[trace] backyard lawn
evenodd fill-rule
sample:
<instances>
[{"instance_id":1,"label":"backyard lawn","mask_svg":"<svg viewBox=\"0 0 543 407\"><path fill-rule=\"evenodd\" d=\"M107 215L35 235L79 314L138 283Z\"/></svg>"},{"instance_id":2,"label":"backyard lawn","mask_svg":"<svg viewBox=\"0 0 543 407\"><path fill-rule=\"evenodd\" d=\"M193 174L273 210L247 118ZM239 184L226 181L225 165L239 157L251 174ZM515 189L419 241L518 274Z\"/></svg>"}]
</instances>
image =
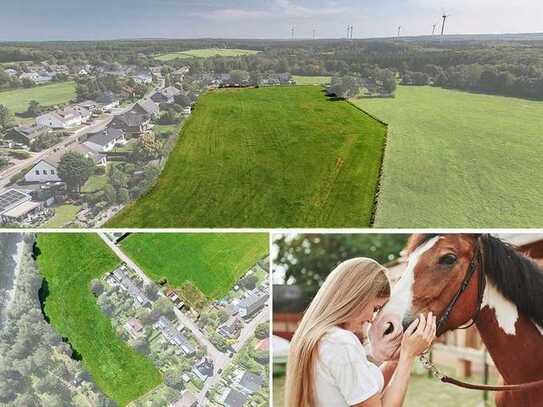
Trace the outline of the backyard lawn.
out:
<instances>
[{"instance_id":1,"label":"backyard lawn","mask_svg":"<svg viewBox=\"0 0 543 407\"><path fill-rule=\"evenodd\" d=\"M543 152L543 102L462 92L431 87L407 87L399 86L395 98L357 99L352 101L389 124L389 134L385 156L381 191L379 195L375 226L380 227L468 228L487 227L512 228L519 227L526 228L543 227L540 203L543 199L543 192L537 186L543 184L543 171L540 171Z\"/></svg>"},{"instance_id":2,"label":"backyard lawn","mask_svg":"<svg viewBox=\"0 0 543 407\"><path fill-rule=\"evenodd\" d=\"M146 195L126 208L108 223L108 227L368 227L371 222L386 134L385 126L345 101L337 101L326 97L320 86L294 86L290 87L268 87L257 89L225 90L210 92L201 97L191 117L186 120L181 135L155 187Z\"/></svg>"},{"instance_id":3,"label":"backyard lawn","mask_svg":"<svg viewBox=\"0 0 543 407\"><path fill-rule=\"evenodd\" d=\"M232 287L241 276L259 260L268 254L268 234L228 233L169 234L141 233L132 234L121 242L124 252L134 261L138 264L149 277L155 280L165 277L173 287L179 287L187 280L192 281L208 299L215 299L223 297Z\"/></svg>"},{"instance_id":4,"label":"backyard lawn","mask_svg":"<svg viewBox=\"0 0 543 407\"><path fill-rule=\"evenodd\" d=\"M209 49L196 49L179 52L175 52L156 55L155 59L165 62L174 60L179 59L185 59L198 57L201 58L207 58L217 56L231 57L257 54L259 51L254 50L234 49L230 49L213 48Z\"/></svg>"},{"instance_id":5,"label":"backyard lawn","mask_svg":"<svg viewBox=\"0 0 543 407\"><path fill-rule=\"evenodd\" d=\"M43 106L50 106L59 104L63 104L75 99L75 85L73 81L48 84L24 89L18 89L0 92L0 104L5 106L13 113L20 113L26 111L31 100L36 100Z\"/></svg>"},{"instance_id":6,"label":"backyard lawn","mask_svg":"<svg viewBox=\"0 0 543 407\"><path fill-rule=\"evenodd\" d=\"M45 228L59 228L75 220L77 213L81 210L80 206L67 204L51 208L55 211L54 216L40 227Z\"/></svg>"},{"instance_id":7,"label":"backyard lawn","mask_svg":"<svg viewBox=\"0 0 543 407\"><path fill-rule=\"evenodd\" d=\"M106 272L113 271L120 261L96 234L66 234L39 234L37 243L40 253L37 260L40 270L46 281L45 290L44 311L51 323L58 333L67 339L75 351L80 354L83 366L91 374L93 379L105 394L123 406L154 388L162 382L161 376L150 360L135 351L116 335L110 321L100 309L90 289L90 280L102 277Z\"/></svg>"}]
</instances>

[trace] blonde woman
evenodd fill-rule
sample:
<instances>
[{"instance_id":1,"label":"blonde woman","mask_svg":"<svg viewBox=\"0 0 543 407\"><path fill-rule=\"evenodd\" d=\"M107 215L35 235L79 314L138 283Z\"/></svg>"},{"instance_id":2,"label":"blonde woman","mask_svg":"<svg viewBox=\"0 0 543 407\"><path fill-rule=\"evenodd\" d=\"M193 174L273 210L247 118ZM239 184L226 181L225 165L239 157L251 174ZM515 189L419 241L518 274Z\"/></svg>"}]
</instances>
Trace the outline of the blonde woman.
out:
<instances>
[{"instance_id":1,"label":"blonde woman","mask_svg":"<svg viewBox=\"0 0 543 407\"><path fill-rule=\"evenodd\" d=\"M435 317L430 314L426 318L421 315L406 331L402 340L399 362L386 362L380 368L369 361L358 335L365 323L371 323L375 314L387 302L390 295L390 287L384 268L375 261L365 258L356 258L341 263L327 278L306 312L292 340L287 367L286 407L345 407L349 406L366 407L394 407L402 405L407 390L411 369L415 358L428 348L435 337L436 326Z\"/></svg>"}]
</instances>

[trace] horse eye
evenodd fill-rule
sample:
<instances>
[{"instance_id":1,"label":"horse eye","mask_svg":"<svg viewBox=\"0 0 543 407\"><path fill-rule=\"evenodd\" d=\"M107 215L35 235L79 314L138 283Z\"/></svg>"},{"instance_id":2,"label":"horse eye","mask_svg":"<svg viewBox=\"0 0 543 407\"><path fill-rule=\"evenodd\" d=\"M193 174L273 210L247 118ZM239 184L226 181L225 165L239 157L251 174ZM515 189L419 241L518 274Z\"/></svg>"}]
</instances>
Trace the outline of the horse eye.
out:
<instances>
[{"instance_id":1,"label":"horse eye","mask_svg":"<svg viewBox=\"0 0 543 407\"><path fill-rule=\"evenodd\" d=\"M439 259L439 264L442 265L450 265L454 264L457 260L457 256L453 254L446 254Z\"/></svg>"}]
</instances>

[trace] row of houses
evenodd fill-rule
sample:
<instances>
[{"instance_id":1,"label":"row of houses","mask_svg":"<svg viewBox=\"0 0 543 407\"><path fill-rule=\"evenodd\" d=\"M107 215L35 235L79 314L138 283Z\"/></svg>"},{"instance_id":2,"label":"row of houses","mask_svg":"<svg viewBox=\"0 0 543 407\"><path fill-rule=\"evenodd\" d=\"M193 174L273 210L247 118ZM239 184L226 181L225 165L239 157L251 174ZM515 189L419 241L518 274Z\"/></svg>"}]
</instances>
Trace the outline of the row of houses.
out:
<instances>
[{"instance_id":1,"label":"row of houses","mask_svg":"<svg viewBox=\"0 0 543 407\"><path fill-rule=\"evenodd\" d=\"M189 357L194 355L196 351L192 344L190 342L181 332L183 328L182 326L175 326L170 320L163 316L161 316L157 322L153 325L155 329L159 330L165 339L171 344L179 348L183 354Z\"/></svg>"},{"instance_id":2,"label":"row of houses","mask_svg":"<svg viewBox=\"0 0 543 407\"><path fill-rule=\"evenodd\" d=\"M145 307L149 308L152 304L152 301L147 297L143 291L131 278L128 273L128 269L126 265L123 265L118 268L106 276L106 280L109 284L113 286L117 286L128 293L133 300L136 307Z\"/></svg>"}]
</instances>

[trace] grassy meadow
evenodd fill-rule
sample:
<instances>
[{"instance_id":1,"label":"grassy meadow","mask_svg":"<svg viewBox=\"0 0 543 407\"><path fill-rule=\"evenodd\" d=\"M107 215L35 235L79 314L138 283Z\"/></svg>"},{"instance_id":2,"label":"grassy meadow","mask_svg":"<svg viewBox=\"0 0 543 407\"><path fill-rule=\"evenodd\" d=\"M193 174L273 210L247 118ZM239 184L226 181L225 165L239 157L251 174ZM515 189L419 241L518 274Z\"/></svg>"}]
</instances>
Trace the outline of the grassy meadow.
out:
<instances>
[{"instance_id":1,"label":"grassy meadow","mask_svg":"<svg viewBox=\"0 0 543 407\"><path fill-rule=\"evenodd\" d=\"M180 137L155 187L146 195L123 210L106 225L110 227L365 227L370 226L386 134L386 127L347 102L326 98L320 86L293 86L252 89L221 90L210 92L201 97L192 115L185 123Z\"/></svg>"},{"instance_id":2,"label":"grassy meadow","mask_svg":"<svg viewBox=\"0 0 543 407\"><path fill-rule=\"evenodd\" d=\"M307 76L293 75L291 79L295 80L297 85L325 85L330 83L331 81L331 76Z\"/></svg>"},{"instance_id":3,"label":"grassy meadow","mask_svg":"<svg viewBox=\"0 0 543 407\"><path fill-rule=\"evenodd\" d=\"M250 55L256 54L261 51L252 50L236 49L230 49L212 48L210 49L196 49L184 51L161 54L155 56L155 59L165 62L174 60L179 59L202 58L207 58L216 56L231 57Z\"/></svg>"},{"instance_id":4,"label":"grassy meadow","mask_svg":"<svg viewBox=\"0 0 543 407\"><path fill-rule=\"evenodd\" d=\"M33 88L18 89L0 92L0 104L5 106L13 113L21 113L27 110L30 101L35 100L45 107L59 104L63 104L75 99L75 85L73 81L68 81L32 87Z\"/></svg>"},{"instance_id":5,"label":"grassy meadow","mask_svg":"<svg viewBox=\"0 0 543 407\"><path fill-rule=\"evenodd\" d=\"M132 234L121 242L124 252L143 269L148 276L155 280L165 277L173 287L179 287L187 280L192 281L197 288L209 299L216 299L224 296L247 270L268 253L268 234L231 233L197 234L141 233L143 234Z\"/></svg>"},{"instance_id":6,"label":"grassy meadow","mask_svg":"<svg viewBox=\"0 0 543 407\"><path fill-rule=\"evenodd\" d=\"M105 394L123 406L151 390L162 382L161 376L150 360L135 351L116 335L109 319L103 314L90 290L90 281L114 269L121 262L96 234L38 234L38 246L41 252L37 260L41 272L48 284L48 295L45 300L45 312L57 332L68 340L74 349L81 355L83 367L90 372L94 380Z\"/></svg>"},{"instance_id":7,"label":"grassy meadow","mask_svg":"<svg viewBox=\"0 0 543 407\"><path fill-rule=\"evenodd\" d=\"M354 99L354 103L389 124L389 134L375 222L376 227L453 227L460 228L493 227L506 228L543 226L540 204L543 194L536 186L543 184L543 172L539 170L543 153L543 102L488 95L476 94L430 87L411 87L399 86L395 98L369 99Z\"/></svg>"}]
</instances>

